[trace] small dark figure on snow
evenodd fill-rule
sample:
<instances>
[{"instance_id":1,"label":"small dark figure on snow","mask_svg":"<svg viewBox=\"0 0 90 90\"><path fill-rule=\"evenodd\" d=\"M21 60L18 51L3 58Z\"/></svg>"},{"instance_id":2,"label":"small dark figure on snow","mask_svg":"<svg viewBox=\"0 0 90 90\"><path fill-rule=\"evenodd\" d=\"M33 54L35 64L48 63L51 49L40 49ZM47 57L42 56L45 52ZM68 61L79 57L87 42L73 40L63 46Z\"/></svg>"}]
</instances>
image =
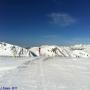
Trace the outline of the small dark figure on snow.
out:
<instances>
[{"instance_id":1,"label":"small dark figure on snow","mask_svg":"<svg viewBox=\"0 0 90 90\"><path fill-rule=\"evenodd\" d=\"M41 48L39 46L39 55L41 55Z\"/></svg>"}]
</instances>

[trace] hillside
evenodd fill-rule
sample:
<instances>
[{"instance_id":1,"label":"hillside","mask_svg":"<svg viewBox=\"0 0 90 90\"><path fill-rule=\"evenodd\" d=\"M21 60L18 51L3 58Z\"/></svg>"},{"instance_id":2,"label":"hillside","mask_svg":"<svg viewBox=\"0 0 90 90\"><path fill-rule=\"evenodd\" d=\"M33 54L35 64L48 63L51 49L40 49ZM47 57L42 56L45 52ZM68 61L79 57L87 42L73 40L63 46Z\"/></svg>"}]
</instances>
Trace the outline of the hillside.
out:
<instances>
[{"instance_id":1,"label":"hillside","mask_svg":"<svg viewBox=\"0 0 90 90\"><path fill-rule=\"evenodd\" d=\"M56 56L63 57L78 57L76 58L83 57L89 57L90 55L90 45L78 45L68 46L64 46L50 45L44 45L37 47L33 47L29 49L24 48L19 46L6 43L2 42L0 44L0 56L13 56L18 57L16 56L20 57L24 56L22 57L36 57L41 56L52 57Z\"/></svg>"}]
</instances>

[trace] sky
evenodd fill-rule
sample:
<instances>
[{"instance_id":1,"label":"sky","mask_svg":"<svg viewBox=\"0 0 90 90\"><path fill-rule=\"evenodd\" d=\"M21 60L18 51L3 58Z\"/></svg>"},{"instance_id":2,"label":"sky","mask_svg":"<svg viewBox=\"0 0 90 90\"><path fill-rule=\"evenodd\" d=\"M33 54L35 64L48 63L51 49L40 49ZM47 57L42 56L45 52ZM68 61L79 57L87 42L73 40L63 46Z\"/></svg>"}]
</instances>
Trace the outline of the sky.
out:
<instances>
[{"instance_id":1,"label":"sky","mask_svg":"<svg viewBox=\"0 0 90 90\"><path fill-rule=\"evenodd\" d=\"M88 43L89 45L90 41L90 0L0 0L0 41L2 41L18 45L25 46L36 46L44 44L49 44L64 45L80 43L84 43L84 44Z\"/></svg>"}]
</instances>

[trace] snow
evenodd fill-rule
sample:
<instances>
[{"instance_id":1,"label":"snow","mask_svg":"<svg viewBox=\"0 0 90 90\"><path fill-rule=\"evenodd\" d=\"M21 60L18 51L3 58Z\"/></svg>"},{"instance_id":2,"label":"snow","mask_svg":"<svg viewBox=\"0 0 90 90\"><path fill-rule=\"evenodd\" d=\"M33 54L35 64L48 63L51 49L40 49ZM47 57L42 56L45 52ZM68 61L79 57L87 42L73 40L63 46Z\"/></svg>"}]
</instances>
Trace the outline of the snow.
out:
<instances>
[{"instance_id":1,"label":"snow","mask_svg":"<svg viewBox=\"0 0 90 90\"><path fill-rule=\"evenodd\" d=\"M39 55L39 47L34 47L30 48L30 50L31 51L37 55L38 57Z\"/></svg>"},{"instance_id":2,"label":"snow","mask_svg":"<svg viewBox=\"0 0 90 90\"><path fill-rule=\"evenodd\" d=\"M30 48L29 50L36 54L38 56L45 56L48 57L46 56L51 57L57 56L64 57L70 57L83 58L81 57L86 58L90 57L90 49L89 51L90 47L90 46L86 45L85 46L80 44L81 45L67 46L69 47L65 46L49 45L43 45L39 47L34 47ZM40 52L39 54L39 49L40 47Z\"/></svg>"},{"instance_id":3,"label":"snow","mask_svg":"<svg viewBox=\"0 0 90 90\"><path fill-rule=\"evenodd\" d=\"M83 44L70 46L66 47L68 46L64 46L50 45L43 45L38 47L34 47L27 49L19 46L6 43L2 42L0 44L0 56L10 56L14 57L12 56L17 57L33 57L38 56L36 57L40 56L44 56L48 57L46 56L51 57L57 56L64 57L76 57L77 58L82 57L86 58L90 57L90 52L89 48L90 50L90 45L81 45Z\"/></svg>"},{"instance_id":4,"label":"snow","mask_svg":"<svg viewBox=\"0 0 90 90\"><path fill-rule=\"evenodd\" d=\"M2 68L2 70L0 72L1 74L3 71L2 77L0 77L0 86L13 87L17 87L17 90L90 90L90 58L78 58L60 57L47 57L41 56L43 57L31 58L24 58L26 57L20 58L15 58L7 57L9 58L3 57L1 57L0 60L0 68ZM7 69L4 68L8 67L7 68Z\"/></svg>"},{"instance_id":5,"label":"snow","mask_svg":"<svg viewBox=\"0 0 90 90\"><path fill-rule=\"evenodd\" d=\"M80 50L75 50L72 52L73 58L74 56L77 57L88 57L88 53L87 53L83 51L83 52Z\"/></svg>"},{"instance_id":6,"label":"snow","mask_svg":"<svg viewBox=\"0 0 90 90\"><path fill-rule=\"evenodd\" d=\"M32 56L31 52L27 49L19 46L10 44L3 42L1 42L0 45L0 56L11 56L18 57L16 56L23 57L31 57Z\"/></svg>"},{"instance_id":7,"label":"snow","mask_svg":"<svg viewBox=\"0 0 90 90\"><path fill-rule=\"evenodd\" d=\"M53 57L54 56L67 57L82 57L86 58L90 56L90 54L89 56L90 52L86 51L86 49L88 50L89 47L90 49L90 46L87 48L83 49L80 48L84 48L82 47L84 46L80 47L81 45L78 46L79 45L73 46L71 47L70 45L69 47L63 46L49 45L50 46L46 45L44 46L39 47L41 48L41 54L39 55L44 56L48 56ZM76 46L77 46L79 48L76 48ZM35 54L35 51L34 52Z\"/></svg>"},{"instance_id":8,"label":"snow","mask_svg":"<svg viewBox=\"0 0 90 90\"><path fill-rule=\"evenodd\" d=\"M66 46L48 45L44 45L37 47L33 47L29 49L28 49L14 45L2 42L0 44L0 90L4 90L1 88L13 88L11 87L17 88L13 90L90 90L90 50L90 45L82 45L82 44L70 46ZM9 89L7 90L11 90L13 89Z\"/></svg>"},{"instance_id":9,"label":"snow","mask_svg":"<svg viewBox=\"0 0 90 90\"><path fill-rule=\"evenodd\" d=\"M23 48L23 54L20 55L22 56L26 56L27 54L28 53L26 49L18 46L6 43L2 42L0 44L0 56L19 56L19 54Z\"/></svg>"}]
</instances>

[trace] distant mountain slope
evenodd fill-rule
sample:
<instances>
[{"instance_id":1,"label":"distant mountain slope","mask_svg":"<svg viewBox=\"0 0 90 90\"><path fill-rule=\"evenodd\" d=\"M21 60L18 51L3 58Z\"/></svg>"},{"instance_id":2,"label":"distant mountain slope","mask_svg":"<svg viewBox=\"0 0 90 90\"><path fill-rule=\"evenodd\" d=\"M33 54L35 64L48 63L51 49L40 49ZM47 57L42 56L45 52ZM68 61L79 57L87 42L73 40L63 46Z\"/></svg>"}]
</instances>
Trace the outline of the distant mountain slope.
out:
<instances>
[{"instance_id":1,"label":"distant mountain slope","mask_svg":"<svg viewBox=\"0 0 90 90\"><path fill-rule=\"evenodd\" d=\"M82 44L78 45L68 46L64 46L50 45L43 45L39 47L33 47L29 49L25 49L25 48L10 44L2 42L0 42L0 56L20 56L18 57L23 56L25 56L30 57L28 56L33 57L40 56L53 57L51 56L55 57L53 56L68 57L79 57L77 58L82 57L89 57L90 55L90 45L80 45Z\"/></svg>"},{"instance_id":2,"label":"distant mountain slope","mask_svg":"<svg viewBox=\"0 0 90 90\"><path fill-rule=\"evenodd\" d=\"M74 46L70 47L72 46L67 47L63 46L49 45L43 45L39 47L34 47L30 49L30 50L36 54L38 56L50 56L50 57L54 56L67 57L89 57L89 54L86 50L86 48L82 49L80 49L84 47L77 47L77 48ZM39 49L40 49L40 50L39 51Z\"/></svg>"},{"instance_id":3,"label":"distant mountain slope","mask_svg":"<svg viewBox=\"0 0 90 90\"><path fill-rule=\"evenodd\" d=\"M6 43L2 42L0 44L0 56L31 56L31 54L29 50L18 46Z\"/></svg>"}]
</instances>

